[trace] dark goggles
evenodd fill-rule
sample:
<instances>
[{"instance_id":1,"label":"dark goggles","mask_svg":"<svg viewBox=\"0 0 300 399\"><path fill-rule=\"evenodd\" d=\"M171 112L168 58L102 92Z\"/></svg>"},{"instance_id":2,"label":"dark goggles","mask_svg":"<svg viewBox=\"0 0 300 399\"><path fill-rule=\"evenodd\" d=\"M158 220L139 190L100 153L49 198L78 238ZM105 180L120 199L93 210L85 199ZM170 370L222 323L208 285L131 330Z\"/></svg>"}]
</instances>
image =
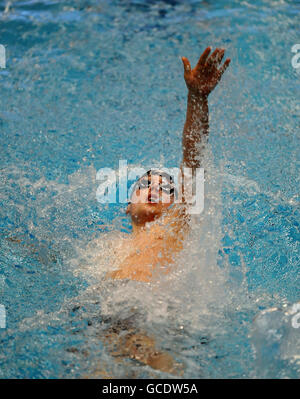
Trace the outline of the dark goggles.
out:
<instances>
[{"instance_id":1,"label":"dark goggles","mask_svg":"<svg viewBox=\"0 0 300 399\"><path fill-rule=\"evenodd\" d=\"M163 182L161 183L159 183L159 190L167 194L174 194L175 190L174 184ZM151 185L151 178L150 180L145 177L143 179L139 181L136 188L140 189L140 190L144 189L148 189Z\"/></svg>"},{"instance_id":2,"label":"dark goggles","mask_svg":"<svg viewBox=\"0 0 300 399\"><path fill-rule=\"evenodd\" d=\"M160 171L151 171L153 170L149 171L139 179L136 183L132 192L133 194L137 189L141 190L144 189L148 189L151 185L151 176L157 175L162 177L162 182L159 183L159 189L160 191L165 193L166 194L175 195L176 198L177 196L177 191L174 183L172 177L168 174L164 172Z\"/></svg>"}]
</instances>

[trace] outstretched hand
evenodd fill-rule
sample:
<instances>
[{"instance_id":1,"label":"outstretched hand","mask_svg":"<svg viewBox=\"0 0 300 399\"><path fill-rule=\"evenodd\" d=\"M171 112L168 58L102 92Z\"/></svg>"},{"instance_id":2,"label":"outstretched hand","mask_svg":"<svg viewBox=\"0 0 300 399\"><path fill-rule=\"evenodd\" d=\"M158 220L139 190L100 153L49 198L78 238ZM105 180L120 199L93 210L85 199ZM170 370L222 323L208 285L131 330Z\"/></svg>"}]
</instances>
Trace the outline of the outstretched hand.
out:
<instances>
[{"instance_id":1,"label":"outstretched hand","mask_svg":"<svg viewBox=\"0 0 300 399\"><path fill-rule=\"evenodd\" d=\"M200 57L198 62L194 69L192 69L189 61L186 57L182 57L182 61L184 66L184 78L189 91L197 95L202 95L207 96L216 86L220 80L223 74L229 65L231 60L228 58L221 67L220 67L225 51L224 49L218 48L209 56L211 51L211 47L207 47L204 51Z\"/></svg>"}]
</instances>

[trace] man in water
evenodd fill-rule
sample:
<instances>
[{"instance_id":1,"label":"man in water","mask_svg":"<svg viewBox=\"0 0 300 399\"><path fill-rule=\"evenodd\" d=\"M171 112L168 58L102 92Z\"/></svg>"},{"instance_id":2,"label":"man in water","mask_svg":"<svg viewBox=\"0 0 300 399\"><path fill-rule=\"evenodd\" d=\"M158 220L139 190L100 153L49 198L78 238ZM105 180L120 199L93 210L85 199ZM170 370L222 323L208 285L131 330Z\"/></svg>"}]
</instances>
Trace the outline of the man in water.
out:
<instances>
[{"instance_id":1,"label":"man in water","mask_svg":"<svg viewBox=\"0 0 300 399\"><path fill-rule=\"evenodd\" d=\"M151 170L144 175L136 182L127 211L131 217L133 229L133 234L122 242L120 248L116 250L116 257L120 260L117 269L109 273L108 277L115 279L137 280L143 282L148 282L157 276L168 271L176 256L183 248L183 241L189 229L190 218L183 192L183 204L174 203L177 194L175 186L170 176L160 171ZM196 67L192 69L187 58L183 57L184 77L188 90L187 111L182 140L183 150L183 159L181 167L185 167L194 170L202 166L203 153L208 137L209 129L208 96L216 86L230 63L230 58L222 64L225 50L220 48L211 53L212 49L208 46L200 57ZM149 337L147 332L137 331L136 326L125 321L120 321L111 325L106 331L106 342L114 353L119 357L129 357L156 369L177 375L182 373L182 365L177 364L169 353L157 350L154 337Z\"/></svg>"},{"instance_id":2,"label":"man in water","mask_svg":"<svg viewBox=\"0 0 300 399\"><path fill-rule=\"evenodd\" d=\"M123 259L116 270L108 275L114 279L129 279L148 282L160 271L168 272L168 266L173 263L176 255L183 247L183 241L189 227L189 215L187 211L183 192L183 207L173 203L177 192L170 176L159 171L149 171L137 181L127 211L131 217L133 229L133 233L131 237L125 240L119 254L119 259ZM205 144L208 138L209 129L208 96L216 86L230 62L228 58L222 65L225 49L217 48L212 54L209 46L203 53L194 69L191 68L188 58L182 57L184 69L184 77L188 90L187 111L182 140L183 150L183 157L182 166L194 170L202 166L201 161Z\"/></svg>"}]
</instances>

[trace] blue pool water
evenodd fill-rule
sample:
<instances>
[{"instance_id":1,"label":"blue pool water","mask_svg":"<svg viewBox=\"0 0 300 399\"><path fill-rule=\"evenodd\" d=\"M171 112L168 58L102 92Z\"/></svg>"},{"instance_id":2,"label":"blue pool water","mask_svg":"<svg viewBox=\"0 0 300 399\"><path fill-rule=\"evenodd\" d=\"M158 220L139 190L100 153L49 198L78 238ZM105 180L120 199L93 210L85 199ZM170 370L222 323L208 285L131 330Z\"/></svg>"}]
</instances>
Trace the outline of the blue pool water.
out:
<instances>
[{"instance_id":1,"label":"blue pool water","mask_svg":"<svg viewBox=\"0 0 300 399\"><path fill-rule=\"evenodd\" d=\"M213 182L208 191L211 222L203 221L202 231L195 231L187 261L181 265L184 279L174 273L168 298L174 300L182 328L181 334L156 313L157 308L146 303L149 331L153 330L160 339L160 345L185 366L184 378L298 377L300 370L300 330L291 326L291 308L299 299L299 102L300 74L292 66L292 46L300 41L300 2L291 0L223 1L82 0L64 1L29 0L12 2L0 1L0 43L6 47L6 69L0 69L0 138L1 142L0 189L0 302L6 309L6 328L0 330L0 378L71 378L91 375L142 378L169 376L129 359L117 363L101 340L103 293L104 288L95 276L97 264L90 260L84 248L92 239L104 237L111 222L117 230L130 231L130 225L124 214L124 205L101 206L96 200L96 171L103 167L117 169L120 158L139 166L158 164L174 168L181 162L181 134L185 116L186 92L180 56L186 56L194 63L207 45L225 47L232 62L221 84L210 97L210 148L209 167ZM143 289L132 287L130 293L144 295Z\"/></svg>"}]
</instances>

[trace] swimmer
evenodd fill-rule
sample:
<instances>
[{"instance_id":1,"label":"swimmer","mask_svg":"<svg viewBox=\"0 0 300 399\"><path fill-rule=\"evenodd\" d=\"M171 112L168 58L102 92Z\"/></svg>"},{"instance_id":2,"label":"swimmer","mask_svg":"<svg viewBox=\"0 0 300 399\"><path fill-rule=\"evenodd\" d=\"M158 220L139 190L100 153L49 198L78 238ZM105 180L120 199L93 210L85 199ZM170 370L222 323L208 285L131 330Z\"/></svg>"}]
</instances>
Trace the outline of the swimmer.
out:
<instances>
[{"instance_id":1,"label":"swimmer","mask_svg":"<svg viewBox=\"0 0 300 399\"><path fill-rule=\"evenodd\" d=\"M116 269L108 273L107 277L115 280L134 280L142 282L149 282L162 273L167 273L174 263L176 256L183 248L184 240L189 230L190 216L187 210L187 201L185 201L183 191L183 203L178 205L175 201L178 194L171 176L159 170L150 170L136 182L126 211L131 217L133 232L130 237L123 240L121 246L115 249L116 258L120 260ZM183 152L183 158L181 168L186 167L193 170L202 167L203 151L208 138L209 129L208 96L217 85L230 63L228 58L222 65L225 49L217 48L212 54L209 46L200 57L196 67L192 69L189 60L183 56L184 77L188 90L187 111L182 140ZM109 348L110 352L119 359L123 357L134 359L153 368L176 375L183 375L183 365L177 363L171 355L157 348L155 337L148 336L147 332L138 329L133 325L127 326L125 322L119 321L111 325L105 332L104 341Z\"/></svg>"},{"instance_id":2,"label":"swimmer","mask_svg":"<svg viewBox=\"0 0 300 399\"><path fill-rule=\"evenodd\" d=\"M127 211L131 218L133 230L131 237L124 240L118 256L124 260L118 265L118 269L108 274L111 279L127 279L148 282L159 272L168 272L177 255L183 248L183 243L189 229L190 218L184 198L181 205L174 203L176 196L176 189L170 176L160 171L149 171L136 182ZM217 85L231 61L227 59L222 65L225 49L217 48L212 54L209 46L204 51L194 69L192 69L189 60L183 56L184 78L188 91L186 119L183 131L182 143L183 149L183 159L181 167L187 167L193 169L202 167L203 150L208 139L209 123L208 96Z\"/></svg>"}]
</instances>

